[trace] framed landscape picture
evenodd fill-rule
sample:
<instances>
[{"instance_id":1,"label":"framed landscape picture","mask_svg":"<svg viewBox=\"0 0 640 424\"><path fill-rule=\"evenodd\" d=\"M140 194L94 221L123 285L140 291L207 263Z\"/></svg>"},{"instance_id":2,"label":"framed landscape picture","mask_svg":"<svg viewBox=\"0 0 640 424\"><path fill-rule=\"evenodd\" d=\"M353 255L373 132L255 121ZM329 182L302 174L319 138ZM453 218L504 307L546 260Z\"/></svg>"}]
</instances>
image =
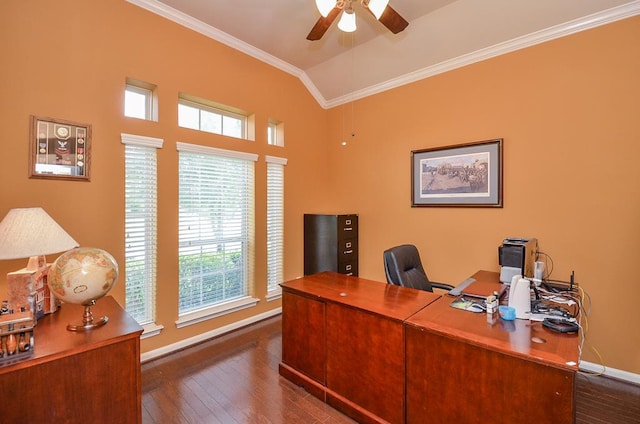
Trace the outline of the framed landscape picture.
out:
<instances>
[{"instance_id":1,"label":"framed landscape picture","mask_svg":"<svg viewBox=\"0 0 640 424\"><path fill-rule=\"evenodd\" d=\"M502 138L457 145L412 151L412 207L431 206L470 207L502 207L502 185L503 181L502 160Z\"/></svg>"},{"instance_id":2,"label":"framed landscape picture","mask_svg":"<svg viewBox=\"0 0 640 424\"><path fill-rule=\"evenodd\" d=\"M83 124L63 120L31 116L30 121L30 147L29 174L30 178L61 179L84 181L90 181L91 125Z\"/></svg>"}]
</instances>

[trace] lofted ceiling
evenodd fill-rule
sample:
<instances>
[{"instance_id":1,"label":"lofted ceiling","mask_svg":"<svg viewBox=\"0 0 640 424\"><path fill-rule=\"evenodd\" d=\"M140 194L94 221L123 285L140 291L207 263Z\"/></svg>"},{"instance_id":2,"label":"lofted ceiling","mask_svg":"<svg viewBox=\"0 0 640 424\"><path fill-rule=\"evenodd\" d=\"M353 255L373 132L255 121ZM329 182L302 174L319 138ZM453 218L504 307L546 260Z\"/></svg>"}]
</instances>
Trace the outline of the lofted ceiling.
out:
<instances>
[{"instance_id":1,"label":"lofted ceiling","mask_svg":"<svg viewBox=\"0 0 640 424\"><path fill-rule=\"evenodd\" d=\"M353 0L358 29L353 33L345 33L337 29L337 18L320 41L309 41L305 38L320 16L313 0L126 0L132 3L210 37L299 77L322 107L328 108L452 69L542 42L639 14L640 0L390 0L390 5L410 23L404 31L394 35L362 7L359 0Z\"/></svg>"}]
</instances>

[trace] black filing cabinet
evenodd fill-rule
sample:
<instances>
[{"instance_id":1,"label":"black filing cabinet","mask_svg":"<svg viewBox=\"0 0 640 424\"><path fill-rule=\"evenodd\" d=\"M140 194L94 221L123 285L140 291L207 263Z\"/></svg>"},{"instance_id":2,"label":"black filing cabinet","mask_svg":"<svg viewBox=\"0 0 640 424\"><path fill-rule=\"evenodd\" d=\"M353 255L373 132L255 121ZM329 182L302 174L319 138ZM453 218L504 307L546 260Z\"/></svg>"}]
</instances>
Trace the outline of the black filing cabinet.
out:
<instances>
[{"instance_id":1,"label":"black filing cabinet","mask_svg":"<svg viewBox=\"0 0 640 424\"><path fill-rule=\"evenodd\" d=\"M304 274L309 275L325 271L332 271L348 275L358 276L358 214L334 215L304 214Z\"/></svg>"}]
</instances>

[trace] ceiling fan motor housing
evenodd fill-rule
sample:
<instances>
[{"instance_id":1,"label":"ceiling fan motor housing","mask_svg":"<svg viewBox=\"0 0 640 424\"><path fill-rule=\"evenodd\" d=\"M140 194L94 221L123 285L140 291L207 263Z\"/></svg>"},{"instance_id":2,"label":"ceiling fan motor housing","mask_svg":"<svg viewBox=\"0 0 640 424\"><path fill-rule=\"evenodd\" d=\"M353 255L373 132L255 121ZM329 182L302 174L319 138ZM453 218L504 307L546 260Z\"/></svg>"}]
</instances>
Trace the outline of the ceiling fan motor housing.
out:
<instances>
[{"instance_id":1,"label":"ceiling fan motor housing","mask_svg":"<svg viewBox=\"0 0 640 424\"><path fill-rule=\"evenodd\" d=\"M393 33L396 34L402 31L408 26L408 22L384 0L361 0L362 6L375 16L379 21ZM306 38L311 41L320 40L340 13L341 9L345 13L353 14L352 0L336 0L333 8L325 15L321 12L322 16L318 20ZM379 1L376 5L375 12L370 6L372 1ZM319 0L315 0L320 11ZM355 30L355 23L352 30ZM324 3L323 7L328 6Z\"/></svg>"}]
</instances>

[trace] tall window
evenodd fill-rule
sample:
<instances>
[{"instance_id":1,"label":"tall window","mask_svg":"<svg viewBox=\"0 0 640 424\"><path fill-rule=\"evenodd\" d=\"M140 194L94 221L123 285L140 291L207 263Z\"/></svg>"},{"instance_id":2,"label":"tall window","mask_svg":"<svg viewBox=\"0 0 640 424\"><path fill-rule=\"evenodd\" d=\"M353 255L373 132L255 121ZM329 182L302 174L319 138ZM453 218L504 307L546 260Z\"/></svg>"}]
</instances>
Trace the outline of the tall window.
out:
<instances>
[{"instance_id":1,"label":"tall window","mask_svg":"<svg viewBox=\"0 0 640 424\"><path fill-rule=\"evenodd\" d=\"M278 295L280 291L279 285L283 280L284 229L284 166L288 163L286 159L271 156L267 156L267 239L267 297Z\"/></svg>"},{"instance_id":2,"label":"tall window","mask_svg":"<svg viewBox=\"0 0 640 424\"><path fill-rule=\"evenodd\" d=\"M255 303L256 299L250 299L249 287L252 280L254 231L254 171L257 155L182 143L178 143L179 163L179 314L186 322L190 320L186 315L195 312L193 319L198 320L202 318L199 314L211 307L221 306L221 310ZM214 314L220 312L215 308Z\"/></svg>"},{"instance_id":3,"label":"tall window","mask_svg":"<svg viewBox=\"0 0 640 424\"><path fill-rule=\"evenodd\" d=\"M180 98L178 105L178 126L238 138L247 139L247 116L235 112Z\"/></svg>"},{"instance_id":4,"label":"tall window","mask_svg":"<svg viewBox=\"0 0 640 424\"><path fill-rule=\"evenodd\" d=\"M121 139L125 147L125 293L126 310L145 328L146 335L161 328L154 327L156 296L157 230L157 149L162 147L163 140L126 134L122 134Z\"/></svg>"}]
</instances>

